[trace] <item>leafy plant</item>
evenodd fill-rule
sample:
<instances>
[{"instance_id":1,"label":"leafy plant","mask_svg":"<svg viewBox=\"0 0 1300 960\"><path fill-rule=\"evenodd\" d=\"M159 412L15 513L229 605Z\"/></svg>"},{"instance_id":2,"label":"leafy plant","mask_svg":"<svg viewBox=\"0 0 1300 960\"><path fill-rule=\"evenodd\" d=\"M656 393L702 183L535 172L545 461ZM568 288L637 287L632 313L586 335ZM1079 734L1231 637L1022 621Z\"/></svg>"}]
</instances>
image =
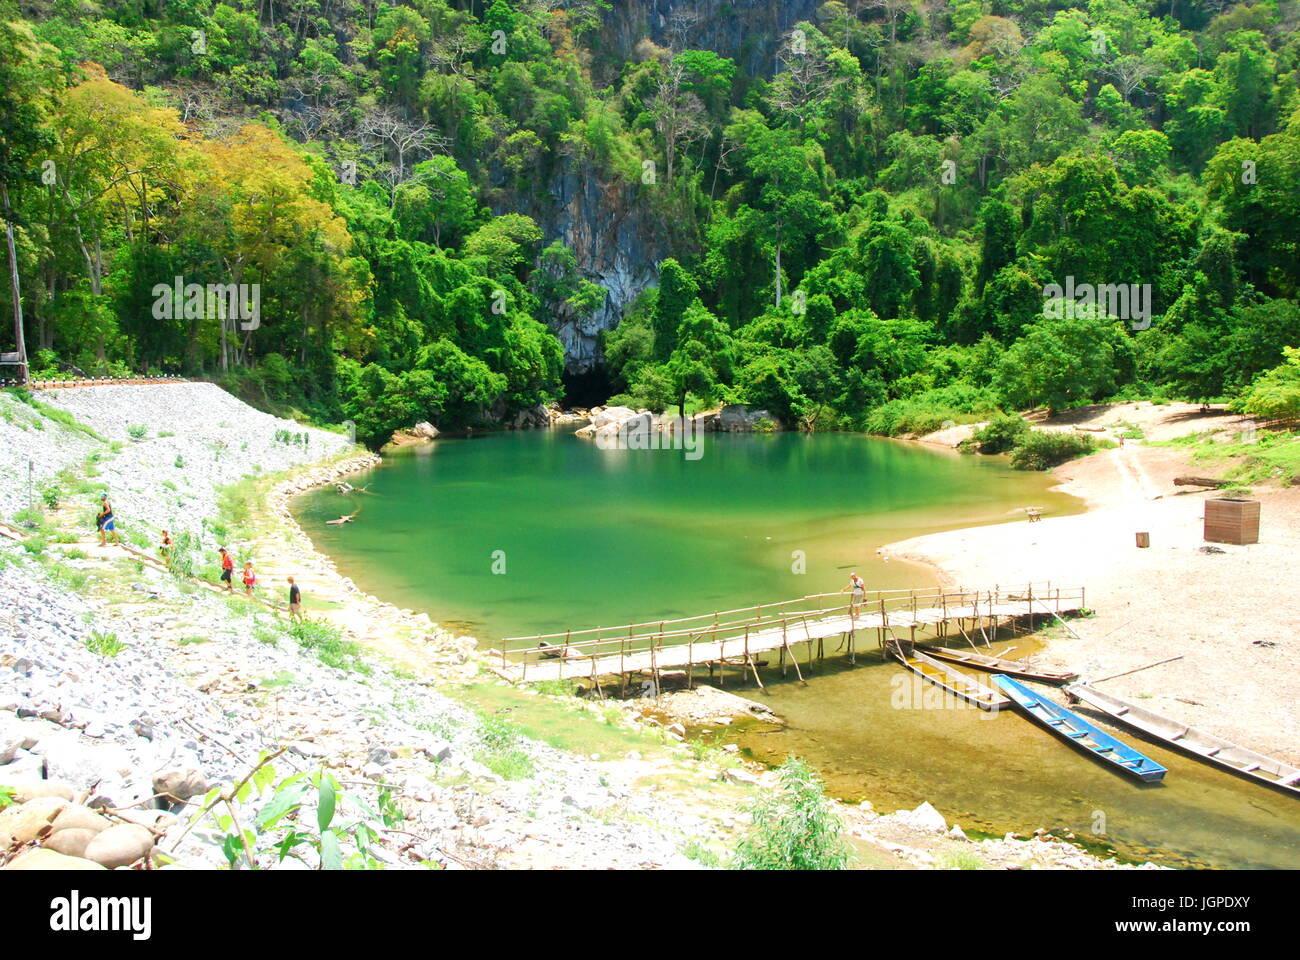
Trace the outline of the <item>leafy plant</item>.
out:
<instances>
[{"instance_id":1,"label":"leafy plant","mask_svg":"<svg viewBox=\"0 0 1300 960\"><path fill-rule=\"evenodd\" d=\"M84 642L85 646L90 652L107 657L114 657L127 648L126 644L120 641L115 633L104 633L95 630Z\"/></svg>"},{"instance_id":2,"label":"leafy plant","mask_svg":"<svg viewBox=\"0 0 1300 960\"><path fill-rule=\"evenodd\" d=\"M141 440L147 435L148 429L146 425L134 424L127 427L127 431L132 440Z\"/></svg>"},{"instance_id":3,"label":"leafy plant","mask_svg":"<svg viewBox=\"0 0 1300 960\"><path fill-rule=\"evenodd\" d=\"M404 818L387 787L378 788L375 806L356 795L342 791L339 782L325 770L295 773L280 779L272 761L284 751L264 756L242 780L224 793L219 786L209 790L186 832L208 819L221 831L220 847L231 869L268 869L292 858L319 870L380 869L384 864L370 853L377 841ZM243 808L257 795L270 795L252 817Z\"/></svg>"},{"instance_id":4,"label":"leafy plant","mask_svg":"<svg viewBox=\"0 0 1300 960\"><path fill-rule=\"evenodd\" d=\"M737 846L733 866L740 869L789 870L843 870L851 863L851 851L842 837L842 825L824 794L822 781L804 761L792 756L779 768L779 781L775 791L760 798L751 808L752 826Z\"/></svg>"}]
</instances>

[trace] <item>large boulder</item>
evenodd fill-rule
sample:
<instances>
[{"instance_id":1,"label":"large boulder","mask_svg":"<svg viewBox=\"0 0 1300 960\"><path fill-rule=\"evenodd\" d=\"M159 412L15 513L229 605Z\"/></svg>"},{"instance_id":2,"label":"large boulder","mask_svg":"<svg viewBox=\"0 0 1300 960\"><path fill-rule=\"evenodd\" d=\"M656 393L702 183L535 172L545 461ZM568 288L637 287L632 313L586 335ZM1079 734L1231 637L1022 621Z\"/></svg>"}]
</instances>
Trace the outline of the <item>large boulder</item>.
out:
<instances>
[{"instance_id":1,"label":"large boulder","mask_svg":"<svg viewBox=\"0 0 1300 960\"><path fill-rule=\"evenodd\" d=\"M516 414L510 424L511 429L532 429L550 427L552 420L551 411L543 404L539 403Z\"/></svg>"},{"instance_id":2,"label":"large boulder","mask_svg":"<svg viewBox=\"0 0 1300 960\"><path fill-rule=\"evenodd\" d=\"M100 870L105 869L101 864L85 859L66 855L53 850L37 848L25 852L0 869L12 871L27 870Z\"/></svg>"},{"instance_id":3,"label":"large boulder","mask_svg":"<svg viewBox=\"0 0 1300 960\"><path fill-rule=\"evenodd\" d=\"M781 422L766 409L752 407L746 404L731 404L723 407L719 413L717 429L724 432L753 432L769 422L777 429L782 429Z\"/></svg>"}]
</instances>

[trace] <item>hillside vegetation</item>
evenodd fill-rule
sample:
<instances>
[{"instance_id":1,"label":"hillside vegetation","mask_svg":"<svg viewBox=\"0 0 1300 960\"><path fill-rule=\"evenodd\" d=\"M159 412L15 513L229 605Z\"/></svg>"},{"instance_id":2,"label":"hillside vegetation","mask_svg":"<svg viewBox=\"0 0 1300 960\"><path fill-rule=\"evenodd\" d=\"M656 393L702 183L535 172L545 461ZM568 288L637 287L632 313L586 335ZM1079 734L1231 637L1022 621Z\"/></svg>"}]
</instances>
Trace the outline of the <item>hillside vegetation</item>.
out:
<instances>
[{"instance_id":1,"label":"hillside vegetation","mask_svg":"<svg viewBox=\"0 0 1300 960\"><path fill-rule=\"evenodd\" d=\"M493 421L565 395L566 348L597 338L604 395L658 411L681 402L751 402L806 428L924 429L1026 406L1065 407L1106 398L1234 399L1274 420L1300 416L1300 383L1282 348L1300 344L1300 40L1295 2L977 0L609 4L600 0L495 0L338 3L327 0L41 0L0 4L0 189L31 355L38 370L176 371L221 378L261 404L354 423L367 442L426 418L447 429ZM623 260L616 271L601 262L593 231ZM796 7L809 17L765 35Z\"/></svg>"}]
</instances>

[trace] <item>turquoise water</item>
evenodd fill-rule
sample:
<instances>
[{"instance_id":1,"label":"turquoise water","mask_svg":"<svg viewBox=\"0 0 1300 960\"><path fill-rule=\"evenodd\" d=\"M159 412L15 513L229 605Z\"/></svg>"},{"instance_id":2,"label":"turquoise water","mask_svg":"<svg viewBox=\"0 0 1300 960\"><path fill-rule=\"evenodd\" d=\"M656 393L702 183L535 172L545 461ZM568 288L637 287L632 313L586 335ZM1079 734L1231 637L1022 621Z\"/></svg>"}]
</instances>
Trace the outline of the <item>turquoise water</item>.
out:
<instances>
[{"instance_id":1,"label":"turquoise water","mask_svg":"<svg viewBox=\"0 0 1300 960\"><path fill-rule=\"evenodd\" d=\"M1033 504L1057 512L1077 511L1077 500L1047 491L1045 477L1011 470L1002 462L854 435L707 436L700 460L687 460L680 451L601 450L563 430L500 434L398 450L369 478L374 495L341 496L329 488L300 499L298 509L315 542L363 587L400 605L418 607L490 644L506 636L683 616L838 590L855 569L880 590L934 584L934 576L918 567L881 561L874 552L883 544L926 532L1008 519L1018 507ZM327 527L322 521L360 508L356 523Z\"/></svg>"}]
</instances>

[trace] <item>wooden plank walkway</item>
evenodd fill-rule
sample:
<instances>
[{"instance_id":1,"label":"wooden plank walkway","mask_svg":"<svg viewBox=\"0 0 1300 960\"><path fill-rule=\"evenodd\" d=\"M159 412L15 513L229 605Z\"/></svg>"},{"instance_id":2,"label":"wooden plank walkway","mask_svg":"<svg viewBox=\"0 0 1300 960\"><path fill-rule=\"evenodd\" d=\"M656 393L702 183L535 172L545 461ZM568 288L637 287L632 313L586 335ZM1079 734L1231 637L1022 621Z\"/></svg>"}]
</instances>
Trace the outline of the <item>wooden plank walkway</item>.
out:
<instances>
[{"instance_id":1,"label":"wooden plank walkway","mask_svg":"<svg viewBox=\"0 0 1300 960\"><path fill-rule=\"evenodd\" d=\"M1055 617L1084 609L1084 589L1031 583L1023 587L972 591L964 588L872 592L862 601L851 604L845 594L827 594L693 617L506 639L493 654L496 673L512 681L525 683L589 678L598 684L601 677L647 672L656 677L663 670L686 668L692 684L694 666L738 663L750 670L761 686L756 656L778 652L783 673L789 665L800 671L794 648L803 643L806 663L824 655L824 641L838 636L851 659L855 655L859 636L874 632L877 647L894 638L915 639L916 630L929 630L939 637L960 634L974 645L972 637L987 640L986 630L1023 617Z\"/></svg>"}]
</instances>

